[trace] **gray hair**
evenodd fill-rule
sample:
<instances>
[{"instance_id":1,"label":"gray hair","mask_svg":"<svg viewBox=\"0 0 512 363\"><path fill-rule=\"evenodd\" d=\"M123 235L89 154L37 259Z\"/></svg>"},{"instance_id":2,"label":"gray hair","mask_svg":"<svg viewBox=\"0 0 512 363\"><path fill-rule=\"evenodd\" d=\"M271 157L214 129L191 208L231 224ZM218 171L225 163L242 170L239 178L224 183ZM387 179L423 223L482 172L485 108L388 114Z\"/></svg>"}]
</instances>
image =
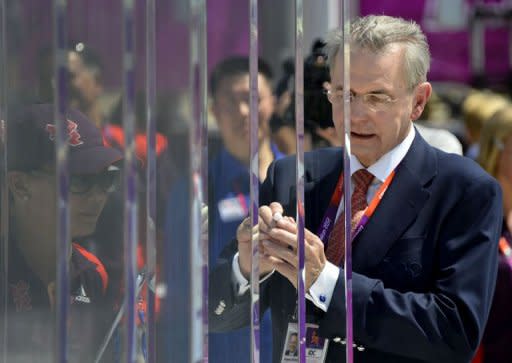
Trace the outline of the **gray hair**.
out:
<instances>
[{"instance_id":1,"label":"gray hair","mask_svg":"<svg viewBox=\"0 0 512 363\"><path fill-rule=\"evenodd\" d=\"M407 21L401 18L386 16L379 16L372 15L358 18L351 22L350 33L350 45L359 47L363 49L369 50L374 53L378 53L385 50L389 45L393 44L400 43L405 45L405 53L404 60L408 86L412 88L418 84L425 81L430 65L430 54L428 44L425 36L418 24L413 21ZM339 29L335 29L327 36L327 44L328 60L331 71L334 67L335 58L338 53L343 47L343 32Z\"/></svg>"}]
</instances>

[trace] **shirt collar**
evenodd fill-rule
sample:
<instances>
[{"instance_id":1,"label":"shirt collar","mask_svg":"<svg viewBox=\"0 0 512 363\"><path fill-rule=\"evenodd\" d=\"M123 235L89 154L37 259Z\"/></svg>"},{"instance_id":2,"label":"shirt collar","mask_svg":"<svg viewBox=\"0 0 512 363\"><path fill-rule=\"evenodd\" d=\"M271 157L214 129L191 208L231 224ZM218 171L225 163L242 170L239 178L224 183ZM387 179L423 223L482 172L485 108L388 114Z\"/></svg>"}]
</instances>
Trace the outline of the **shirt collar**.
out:
<instances>
[{"instance_id":1,"label":"shirt collar","mask_svg":"<svg viewBox=\"0 0 512 363\"><path fill-rule=\"evenodd\" d=\"M369 167L366 169L380 182L384 182L387 177L400 163L407 153L411 146L415 136L415 129L413 125L411 125L409 132L403 141L381 157L380 159ZM352 154L350 155L351 175L352 175L357 171L365 168L355 156Z\"/></svg>"}]
</instances>

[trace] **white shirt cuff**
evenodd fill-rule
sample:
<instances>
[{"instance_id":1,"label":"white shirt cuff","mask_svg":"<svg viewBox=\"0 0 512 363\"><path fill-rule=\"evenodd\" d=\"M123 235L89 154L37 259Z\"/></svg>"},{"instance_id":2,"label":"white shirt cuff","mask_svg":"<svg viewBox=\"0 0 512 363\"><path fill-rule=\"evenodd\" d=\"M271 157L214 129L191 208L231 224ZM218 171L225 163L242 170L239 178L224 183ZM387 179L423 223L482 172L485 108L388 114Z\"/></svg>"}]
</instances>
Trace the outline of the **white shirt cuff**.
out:
<instances>
[{"instance_id":1,"label":"white shirt cuff","mask_svg":"<svg viewBox=\"0 0 512 363\"><path fill-rule=\"evenodd\" d=\"M309 291L306 296L313 304L325 312L327 312L334 290L340 271L340 269L335 265L327 261L323 269L314 284L310 287Z\"/></svg>"},{"instance_id":2,"label":"white shirt cuff","mask_svg":"<svg viewBox=\"0 0 512 363\"><path fill-rule=\"evenodd\" d=\"M232 281L235 288L235 292L238 296L242 296L246 291L250 289L250 285L249 281L245 278L241 272L239 264L239 254L238 252L233 256L232 267ZM273 274L275 270L273 270L258 281L260 284L269 278Z\"/></svg>"}]
</instances>

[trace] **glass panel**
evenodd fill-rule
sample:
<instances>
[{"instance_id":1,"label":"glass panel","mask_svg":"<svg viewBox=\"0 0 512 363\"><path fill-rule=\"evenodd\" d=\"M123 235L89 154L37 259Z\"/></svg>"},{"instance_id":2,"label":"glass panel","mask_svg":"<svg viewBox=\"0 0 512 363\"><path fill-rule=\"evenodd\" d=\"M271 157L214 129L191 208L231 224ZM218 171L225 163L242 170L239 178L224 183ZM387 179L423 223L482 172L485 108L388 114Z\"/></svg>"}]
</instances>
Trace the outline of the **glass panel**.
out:
<instances>
[{"instance_id":1,"label":"glass panel","mask_svg":"<svg viewBox=\"0 0 512 363\"><path fill-rule=\"evenodd\" d=\"M84 311L86 335L90 341L92 360L98 359L102 362L124 360L126 356L125 325L133 314L127 314L124 299L130 289L122 275L126 271L125 257L126 219L123 212L126 190L125 146L130 144L130 137L125 132L123 125L124 76L123 59L123 3L119 0L107 3L82 1L68 2L67 24L68 34L68 47L66 56L69 75L69 108L79 110L100 133L101 141L80 162L83 168L89 164L88 170L70 171L71 176L70 191L71 207L70 214L71 226L77 226L71 235L78 260L89 269L85 269L82 286L84 291L78 291L84 301L90 300ZM70 354L70 359L77 359L77 354ZM88 272L92 268L95 273Z\"/></svg>"},{"instance_id":2,"label":"glass panel","mask_svg":"<svg viewBox=\"0 0 512 363\"><path fill-rule=\"evenodd\" d=\"M191 6L195 3L188 1L156 2L157 33L156 38L158 49L156 56L157 70L157 131L168 137L168 150L157 158L157 253L156 257L157 273L156 285L157 309L157 361L192 361L192 350L198 346L193 343L201 338L195 335L197 324L192 327L192 315L200 323L201 315L195 315L197 304L192 306L193 295L198 287L197 264L198 248L198 227L200 207L200 199L194 199L201 191L197 162L201 160L201 145L193 142L197 142L198 120L200 116L198 93L200 82L198 60L197 23L193 27ZM201 301L201 296L194 295L195 301Z\"/></svg>"},{"instance_id":3,"label":"glass panel","mask_svg":"<svg viewBox=\"0 0 512 363\"><path fill-rule=\"evenodd\" d=\"M502 22L483 22L480 36L474 34L476 48L473 71L468 63L470 34L463 18L442 10L463 6L471 13L477 2L419 1L395 5L364 0L304 2L304 25L301 21L301 1L175 0L56 1L18 2L0 0L0 132L0 229L0 341L2 358L9 362L62 360L67 350L70 361L119 361L180 362L208 360L215 363L280 360L287 349L293 354L298 347L293 334L284 334L289 322L305 312L307 322L313 309L312 303L297 304L304 292L296 278L276 272L260 285L260 308L249 301L259 293L244 284L252 270L251 232L242 226L236 243L237 229L257 206L250 192L263 207L278 199L289 218L316 233L328 201L311 194L309 169L318 165L300 154L324 146L341 146L341 139L334 129L331 106L324 94L330 79L323 42L314 40L324 36L329 26L340 26L339 11L350 2L351 14L385 13L415 19L426 28L433 55L432 80L469 82L480 73L502 78L510 68L506 57L508 36ZM285 191L270 184L284 177L272 168L274 179L264 184L270 163L289 154L299 154L298 161L290 158ZM259 54L257 86L251 95L250 48L251 36L259 38L253 49ZM55 150L61 118L69 163L63 153ZM258 3L258 21L251 25L249 7ZM434 90L450 98L449 87L434 84ZM251 359L251 342L257 346L261 349ZM261 264L259 273L270 272L269 264ZM62 7L64 17L55 17L56 6ZM64 227L69 208L69 239ZM257 327L258 309L262 312L259 333ZM243 246L237 259L233 259L238 245ZM276 334L272 337L271 306ZM59 253L67 264L57 264ZM61 337L56 336L60 316ZM256 328L251 340L250 323ZM444 47L448 38L454 47ZM307 190L301 202L302 186Z\"/></svg>"},{"instance_id":4,"label":"glass panel","mask_svg":"<svg viewBox=\"0 0 512 363\"><path fill-rule=\"evenodd\" d=\"M2 226L5 238L2 256L7 258L3 271L7 269L7 284L4 291L7 301L7 321L1 324L6 334L6 340L2 342L2 352L8 362L25 362L37 359L43 362L56 362L55 342L56 336L56 316L55 312L57 300L56 277L57 251L56 247L57 215L54 138L55 134L54 109L52 104L38 108L30 106L38 98L51 102L52 97L51 76L53 72L53 62L50 56L53 42L52 19L52 7L50 2L33 4L7 2L3 4L2 31L2 68L6 73L2 73L2 89L10 91L2 97L2 118L6 121L7 134L7 165L1 165L7 168L2 208ZM26 26L28 19L31 26ZM10 233L5 234L7 227Z\"/></svg>"},{"instance_id":5,"label":"glass panel","mask_svg":"<svg viewBox=\"0 0 512 363\"><path fill-rule=\"evenodd\" d=\"M257 113L251 115L251 103L250 60L250 35L255 36L258 32L258 43L254 50L262 50L272 46L273 38L260 35L264 29L249 23L249 2L232 2L224 1L222 6L208 3L208 45L210 116L208 125L209 153L208 163L209 247L210 276L209 297L210 321L209 362L251 362L251 341L250 324L256 320L251 313L250 286L241 286L241 291L232 289L231 277L233 257L237 244L235 240L238 226L246 219L248 223L240 229L239 237L241 246L237 269L247 281L251 271L251 221L254 226L257 219L249 220L250 212L259 205L251 199L251 181L255 181L253 191L258 188L266 177L267 169L272 161L285 155L272 140L270 124L275 108L273 90L276 79L268 63L276 61L271 57L255 62L258 66L256 105ZM259 356L261 362L272 362L272 334L268 295L262 295L259 308L261 312L260 329L255 329L255 347L259 339ZM273 21L265 31L276 34L280 34L281 24ZM270 2L259 1L258 14L264 9L269 9ZM259 273L269 273L263 265ZM257 150L257 155L251 152L251 146ZM253 306L254 315L258 312L257 306ZM258 355L254 350L255 362Z\"/></svg>"},{"instance_id":6,"label":"glass panel","mask_svg":"<svg viewBox=\"0 0 512 363\"><path fill-rule=\"evenodd\" d=\"M8 297L7 293L8 285L8 212L8 193L6 174L6 167L7 163L6 154L6 143L5 123L7 107L6 94L6 81L0 82L0 327L0 361L3 363L7 361L8 305ZM0 6L0 80L6 80L6 61L7 57L6 52L6 35L5 30L6 26L5 22L6 16L5 1L1 0Z\"/></svg>"}]
</instances>

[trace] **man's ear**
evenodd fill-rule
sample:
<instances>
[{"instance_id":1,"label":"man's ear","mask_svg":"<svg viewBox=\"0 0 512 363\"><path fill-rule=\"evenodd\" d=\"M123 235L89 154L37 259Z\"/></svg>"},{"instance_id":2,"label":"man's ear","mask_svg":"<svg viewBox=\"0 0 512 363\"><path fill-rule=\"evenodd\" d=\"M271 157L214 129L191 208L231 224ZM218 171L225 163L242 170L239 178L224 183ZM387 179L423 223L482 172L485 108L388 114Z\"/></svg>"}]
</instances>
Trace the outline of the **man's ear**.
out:
<instances>
[{"instance_id":1,"label":"man's ear","mask_svg":"<svg viewBox=\"0 0 512 363\"><path fill-rule=\"evenodd\" d=\"M428 82L423 82L417 86L414 96L411 115L410 114L410 119L414 121L418 119L421 115L431 95L432 91L432 85Z\"/></svg>"},{"instance_id":2,"label":"man's ear","mask_svg":"<svg viewBox=\"0 0 512 363\"><path fill-rule=\"evenodd\" d=\"M21 200L27 200L30 198L31 190L29 186L29 181L28 176L26 173L18 171L9 171L7 174L7 179L8 187L14 198Z\"/></svg>"}]
</instances>

